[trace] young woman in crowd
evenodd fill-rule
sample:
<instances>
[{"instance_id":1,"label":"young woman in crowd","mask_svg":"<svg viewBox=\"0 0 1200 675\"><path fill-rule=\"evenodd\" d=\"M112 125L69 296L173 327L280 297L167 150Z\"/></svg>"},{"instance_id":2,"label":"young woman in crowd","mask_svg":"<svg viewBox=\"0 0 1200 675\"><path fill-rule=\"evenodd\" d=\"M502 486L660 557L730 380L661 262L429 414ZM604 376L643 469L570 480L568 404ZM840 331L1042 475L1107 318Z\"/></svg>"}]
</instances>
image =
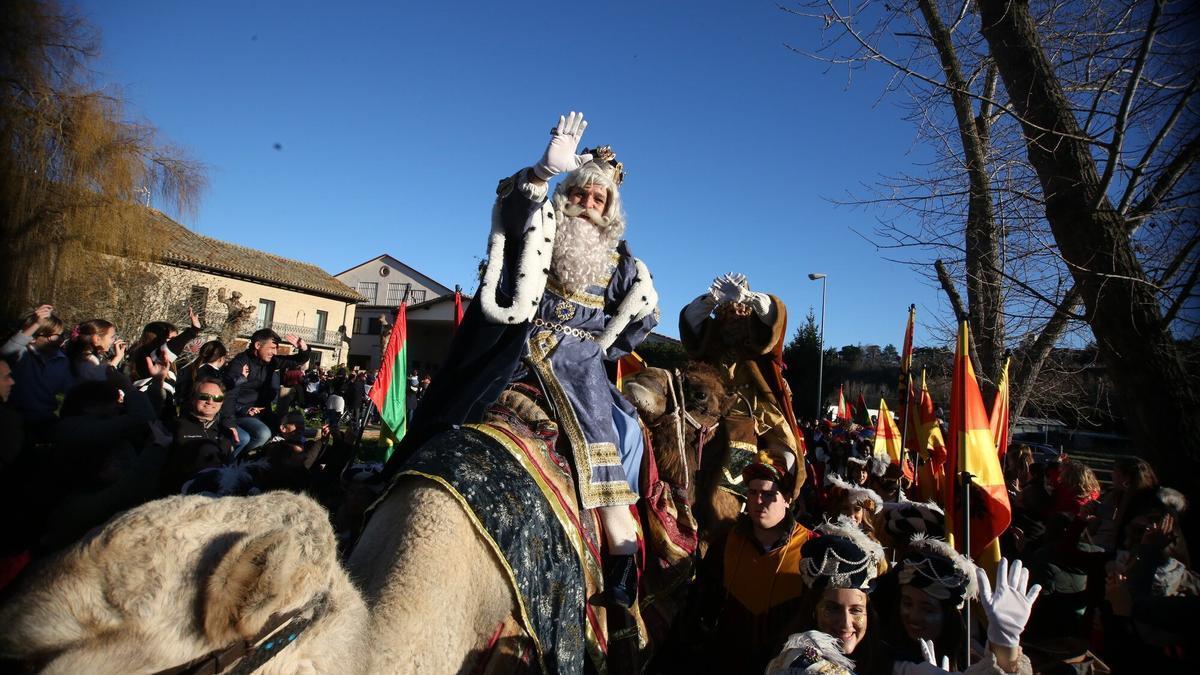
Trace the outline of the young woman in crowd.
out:
<instances>
[{"instance_id":1,"label":"young woman in crowd","mask_svg":"<svg viewBox=\"0 0 1200 675\"><path fill-rule=\"evenodd\" d=\"M966 626L962 611L966 601L977 593L987 620L988 649L978 651L966 673L1033 673L1030 663L1020 650L1019 639L1041 587L1029 587L1029 574L1018 561L1011 565L1003 558L997 568L995 589L985 575L943 542L920 539L909 544L904 560L891 572L899 581L901 597L897 617L886 617L880 622L870 601L883 549L869 539L846 517L816 528L820 535L804 545L800 567L806 586L796 623L801 632L815 630L836 638L858 674L931 675L944 672L966 656ZM768 673L786 673L794 664L774 660ZM935 653L944 656L940 670L935 664Z\"/></svg>"},{"instance_id":2,"label":"young woman in crowd","mask_svg":"<svg viewBox=\"0 0 1200 675\"><path fill-rule=\"evenodd\" d=\"M1059 481L1055 488L1053 495L1053 505L1054 511L1068 514L1071 518L1078 516L1080 512L1099 499L1100 495L1100 487L1099 482L1094 473L1087 465L1077 461L1067 461L1063 465Z\"/></svg>"},{"instance_id":3,"label":"young woman in crowd","mask_svg":"<svg viewBox=\"0 0 1200 675\"><path fill-rule=\"evenodd\" d=\"M150 322L144 327L141 337L130 350L130 372L140 390L149 394L161 416L169 420L174 418L174 406L179 388L178 377L174 364L187 345L201 333L201 323L197 314L189 307L190 326L181 333L175 325L165 321ZM152 376L151 369L159 366L167 368L159 377Z\"/></svg>"},{"instance_id":4,"label":"young woman in crowd","mask_svg":"<svg viewBox=\"0 0 1200 675\"><path fill-rule=\"evenodd\" d=\"M834 507L832 513L845 516L859 528L872 541L879 544L880 540L876 533L877 519L883 507L883 499L873 490L865 486L853 485L831 474L827 479L831 486L831 503ZM881 558L879 574L886 572L888 568L887 558Z\"/></svg>"},{"instance_id":5,"label":"young woman in crowd","mask_svg":"<svg viewBox=\"0 0 1200 675\"><path fill-rule=\"evenodd\" d=\"M65 349L73 375L77 380L88 381L106 381L109 368L119 368L124 359L127 345L124 340L117 339L114 324L103 319L92 319L79 324Z\"/></svg>"},{"instance_id":6,"label":"young woman in crowd","mask_svg":"<svg viewBox=\"0 0 1200 675\"><path fill-rule=\"evenodd\" d=\"M191 390L193 383L205 379L222 380L225 366L229 358L226 346L219 340L211 340L201 345L195 359L178 373L177 397L181 404Z\"/></svg>"},{"instance_id":7,"label":"young woman in crowd","mask_svg":"<svg viewBox=\"0 0 1200 675\"><path fill-rule=\"evenodd\" d=\"M1123 541L1122 531L1129 518L1129 505L1141 493L1157 491L1159 484L1159 480L1152 467L1144 460L1131 456L1124 456L1115 459L1112 470L1112 488L1102 497L1097 513L1097 519L1093 529L1092 542L1110 552L1122 547Z\"/></svg>"}]
</instances>

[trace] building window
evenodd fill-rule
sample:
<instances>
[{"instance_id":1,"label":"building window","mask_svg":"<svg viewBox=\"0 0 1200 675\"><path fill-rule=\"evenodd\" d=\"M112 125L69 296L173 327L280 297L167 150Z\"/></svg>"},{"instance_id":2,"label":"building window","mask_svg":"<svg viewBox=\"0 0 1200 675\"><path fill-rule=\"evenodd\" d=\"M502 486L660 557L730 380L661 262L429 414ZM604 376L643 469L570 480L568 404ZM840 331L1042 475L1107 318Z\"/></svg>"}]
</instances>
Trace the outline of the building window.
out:
<instances>
[{"instance_id":1,"label":"building window","mask_svg":"<svg viewBox=\"0 0 1200 675\"><path fill-rule=\"evenodd\" d=\"M206 322L206 313L209 289L202 286L192 286L191 292L189 296L189 305L199 318L202 325Z\"/></svg>"},{"instance_id":2,"label":"building window","mask_svg":"<svg viewBox=\"0 0 1200 675\"><path fill-rule=\"evenodd\" d=\"M387 305L398 305L405 300L406 293L411 288L411 284L407 283L388 283Z\"/></svg>"},{"instance_id":3,"label":"building window","mask_svg":"<svg viewBox=\"0 0 1200 675\"><path fill-rule=\"evenodd\" d=\"M409 294L409 300L410 304L416 304L424 302L426 298L426 290L412 290Z\"/></svg>"},{"instance_id":4,"label":"building window","mask_svg":"<svg viewBox=\"0 0 1200 675\"><path fill-rule=\"evenodd\" d=\"M378 288L378 282L366 282L360 281L358 285L358 293L366 298L366 304L375 304L377 300Z\"/></svg>"},{"instance_id":5,"label":"building window","mask_svg":"<svg viewBox=\"0 0 1200 675\"><path fill-rule=\"evenodd\" d=\"M268 328L273 323L275 307L275 302L267 299L260 299L259 302L257 316L257 324L258 328Z\"/></svg>"},{"instance_id":6,"label":"building window","mask_svg":"<svg viewBox=\"0 0 1200 675\"><path fill-rule=\"evenodd\" d=\"M379 318L368 318L367 334L373 335L377 335L381 334L381 322Z\"/></svg>"},{"instance_id":7,"label":"building window","mask_svg":"<svg viewBox=\"0 0 1200 675\"><path fill-rule=\"evenodd\" d=\"M352 334L362 334L362 317L355 317L353 320L353 327Z\"/></svg>"},{"instance_id":8,"label":"building window","mask_svg":"<svg viewBox=\"0 0 1200 675\"><path fill-rule=\"evenodd\" d=\"M325 334L327 329L328 319L328 312L323 310L316 310L316 323L315 332L316 340L321 343L328 343Z\"/></svg>"}]
</instances>

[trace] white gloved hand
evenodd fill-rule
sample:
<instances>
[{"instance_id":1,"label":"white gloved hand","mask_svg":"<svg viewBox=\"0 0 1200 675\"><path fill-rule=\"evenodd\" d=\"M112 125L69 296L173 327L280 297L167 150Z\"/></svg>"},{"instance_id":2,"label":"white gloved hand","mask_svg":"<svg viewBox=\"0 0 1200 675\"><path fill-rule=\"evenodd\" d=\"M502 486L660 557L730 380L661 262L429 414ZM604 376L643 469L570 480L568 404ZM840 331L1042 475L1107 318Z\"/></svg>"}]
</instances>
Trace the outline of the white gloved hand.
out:
<instances>
[{"instance_id":1,"label":"white gloved hand","mask_svg":"<svg viewBox=\"0 0 1200 675\"><path fill-rule=\"evenodd\" d=\"M1014 648L1019 646L1021 634L1029 618L1033 604L1041 590L1041 586L1036 584L1029 589L1029 573L1018 559L1010 564L1006 558L1001 558L996 569L996 585L994 593L987 575L980 569L976 570L979 587L979 600L988 619L988 641L1002 647Z\"/></svg>"},{"instance_id":2,"label":"white gloved hand","mask_svg":"<svg viewBox=\"0 0 1200 675\"><path fill-rule=\"evenodd\" d=\"M576 155L576 151L587 123L583 118L583 114L572 111L566 117L560 116L558 124L552 132L552 138L539 162L533 168L534 175L543 180L548 180L558 174L575 170L593 158L591 154Z\"/></svg>"},{"instance_id":3,"label":"white gloved hand","mask_svg":"<svg viewBox=\"0 0 1200 675\"><path fill-rule=\"evenodd\" d=\"M936 656L935 646L931 640L921 639L919 641L922 653L926 663L942 670L946 672L950 672L950 664L948 656L943 656L939 665Z\"/></svg>"},{"instance_id":4,"label":"white gloved hand","mask_svg":"<svg viewBox=\"0 0 1200 675\"><path fill-rule=\"evenodd\" d=\"M715 290L718 301L723 302L743 302L746 298L744 297L747 292L745 285L745 279L744 275L737 275L730 273L714 279L713 286Z\"/></svg>"},{"instance_id":5,"label":"white gloved hand","mask_svg":"<svg viewBox=\"0 0 1200 675\"><path fill-rule=\"evenodd\" d=\"M755 313L760 317L766 319L771 312L772 306L770 297L766 293L751 292L747 291L744 295L743 301L749 304Z\"/></svg>"}]
</instances>

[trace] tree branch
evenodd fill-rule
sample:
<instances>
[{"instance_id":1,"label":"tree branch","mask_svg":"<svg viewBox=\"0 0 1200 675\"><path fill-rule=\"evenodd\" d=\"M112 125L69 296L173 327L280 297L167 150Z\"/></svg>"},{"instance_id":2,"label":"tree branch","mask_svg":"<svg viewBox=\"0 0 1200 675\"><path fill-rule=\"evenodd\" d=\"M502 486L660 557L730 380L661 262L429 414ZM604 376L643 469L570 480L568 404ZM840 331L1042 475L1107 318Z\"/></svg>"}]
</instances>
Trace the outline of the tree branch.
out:
<instances>
[{"instance_id":1,"label":"tree branch","mask_svg":"<svg viewBox=\"0 0 1200 675\"><path fill-rule=\"evenodd\" d=\"M1127 227L1131 235L1137 230L1143 220L1154 212L1176 184L1187 172L1200 156L1200 133L1192 138L1168 164L1148 192L1126 218Z\"/></svg>"},{"instance_id":2,"label":"tree branch","mask_svg":"<svg viewBox=\"0 0 1200 675\"><path fill-rule=\"evenodd\" d=\"M1136 57L1134 67L1120 105L1114 126L1113 136L1109 149L1109 154L1096 199L1093 205L1093 210L1099 209L1106 199L1108 188L1120 158L1124 140L1130 107L1144 69L1146 57L1153 42L1158 28L1157 24L1166 0L1156 0L1152 9L1143 38Z\"/></svg>"}]
</instances>

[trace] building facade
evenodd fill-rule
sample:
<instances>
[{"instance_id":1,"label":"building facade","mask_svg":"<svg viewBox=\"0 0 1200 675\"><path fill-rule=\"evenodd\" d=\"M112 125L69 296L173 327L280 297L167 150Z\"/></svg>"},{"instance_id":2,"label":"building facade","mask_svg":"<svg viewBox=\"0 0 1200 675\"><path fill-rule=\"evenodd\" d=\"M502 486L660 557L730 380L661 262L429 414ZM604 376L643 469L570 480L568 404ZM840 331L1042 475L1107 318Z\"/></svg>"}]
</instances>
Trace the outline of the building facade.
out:
<instances>
[{"instance_id":1,"label":"building facade","mask_svg":"<svg viewBox=\"0 0 1200 675\"><path fill-rule=\"evenodd\" d=\"M335 279L356 291L363 299L355 309L354 319L349 326L349 346L348 365L375 371L380 365L388 325L392 323L397 308L404 301L408 306L409 330L408 352L411 370L425 372L440 364L448 346L453 326L453 289L440 283L388 254L382 254L335 275ZM451 314L446 314L444 303L448 297Z\"/></svg>"},{"instance_id":2,"label":"building facade","mask_svg":"<svg viewBox=\"0 0 1200 675\"><path fill-rule=\"evenodd\" d=\"M260 328L271 328L282 336L291 334L306 341L314 350L310 365L328 368L346 363L349 352L348 329L354 322L357 303L363 299L352 289L314 265L200 235L158 213L154 226L162 229L170 242L155 262L135 263L157 279L157 293L149 293L141 301L152 316L185 326L188 306L196 310L206 328L201 340L221 337L232 354L245 348L252 333ZM286 354L291 348L283 344L281 351Z\"/></svg>"}]
</instances>

